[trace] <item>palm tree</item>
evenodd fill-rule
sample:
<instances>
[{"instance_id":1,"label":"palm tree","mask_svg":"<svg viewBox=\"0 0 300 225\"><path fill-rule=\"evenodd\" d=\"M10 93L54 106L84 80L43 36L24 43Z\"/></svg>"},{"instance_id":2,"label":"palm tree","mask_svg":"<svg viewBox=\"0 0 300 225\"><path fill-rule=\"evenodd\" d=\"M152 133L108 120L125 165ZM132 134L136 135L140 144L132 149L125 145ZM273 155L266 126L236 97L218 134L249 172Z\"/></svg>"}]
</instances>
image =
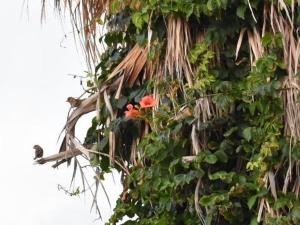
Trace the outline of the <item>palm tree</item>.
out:
<instances>
[{"instance_id":1,"label":"palm tree","mask_svg":"<svg viewBox=\"0 0 300 225\"><path fill-rule=\"evenodd\" d=\"M131 224L259 224L297 224L300 220L298 195L300 190L299 166L300 110L298 99L300 87L298 75L300 48L299 28L300 2L290 1L221 1L217 0L199 1L182 1L178 0L148 1L141 0L125 1L86 0L72 1L54 0L55 6L60 13L67 9L71 17L74 29L81 41L91 73L89 84L91 93L69 115L65 128L66 132L58 154L37 160L41 164L57 160L55 167L74 158L75 169L80 164L76 158L80 155L87 159L95 169L98 185L102 175L114 168L121 172L124 190L119 199L114 214L109 223L114 224L125 216L137 216ZM76 123L83 115L93 111L97 112L83 144L76 139L75 132ZM151 105L145 106L146 98L150 101ZM43 0L42 18L46 4Z\"/></svg>"}]
</instances>

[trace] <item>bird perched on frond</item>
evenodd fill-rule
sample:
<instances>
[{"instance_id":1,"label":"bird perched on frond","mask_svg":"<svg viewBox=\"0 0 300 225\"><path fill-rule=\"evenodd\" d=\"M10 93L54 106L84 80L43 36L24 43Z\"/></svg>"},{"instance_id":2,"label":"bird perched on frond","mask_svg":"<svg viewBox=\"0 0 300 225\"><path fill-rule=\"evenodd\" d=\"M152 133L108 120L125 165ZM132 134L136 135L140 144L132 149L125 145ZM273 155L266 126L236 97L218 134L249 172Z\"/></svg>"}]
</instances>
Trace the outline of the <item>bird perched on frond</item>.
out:
<instances>
[{"instance_id":1,"label":"bird perched on frond","mask_svg":"<svg viewBox=\"0 0 300 225\"><path fill-rule=\"evenodd\" d=\"M34 160L39 159L37 158L42 158L43 156L43 151L42 147L38 145L34 145L33 148L35 151L35 155Z\"/></svg>"},{"instance_id":2,"label":"bird perched on frond","mask_svg":"<svg viewBox=\"0 0 300 225\"><path fill-rule=\"evenodd\" d=\"M83 100L72 97L68 97L66 101L67 102L69 102L72 108L74 108L79 107L79 106Z\"/></svg>"}]
</instances>

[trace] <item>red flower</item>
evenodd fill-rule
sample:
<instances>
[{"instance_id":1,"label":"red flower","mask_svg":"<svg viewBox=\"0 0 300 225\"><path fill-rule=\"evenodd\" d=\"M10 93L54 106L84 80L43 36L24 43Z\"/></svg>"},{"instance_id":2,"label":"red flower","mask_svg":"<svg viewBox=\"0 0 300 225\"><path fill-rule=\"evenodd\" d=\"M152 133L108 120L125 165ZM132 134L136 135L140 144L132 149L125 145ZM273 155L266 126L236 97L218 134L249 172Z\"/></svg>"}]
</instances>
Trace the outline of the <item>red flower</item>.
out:
<instances>
[{"instance_id":1,"label":"red flower","mask_svg":"<svg viewBox=\"0 0 300 225\"><path fill-rule=\"evenodd\" d=\"M148 108L153 107L157 105L157 101L154 99L152 95L147 95L149 96L145 96L141 99L140 104L141 108Z\"/></svg>"},{"instance_id":2,"label":"red flower","mask_svg":"<svg viewBox=\"0 0 300 225\"><path fill-rule=\"evenodd\" d=\"M125 117L129 119L134 119L140 116L141 114L137 109L136 110L132 104L129 104L125 107L129 110L127 111L125 111Z\"/></svg>"}]
</instances>

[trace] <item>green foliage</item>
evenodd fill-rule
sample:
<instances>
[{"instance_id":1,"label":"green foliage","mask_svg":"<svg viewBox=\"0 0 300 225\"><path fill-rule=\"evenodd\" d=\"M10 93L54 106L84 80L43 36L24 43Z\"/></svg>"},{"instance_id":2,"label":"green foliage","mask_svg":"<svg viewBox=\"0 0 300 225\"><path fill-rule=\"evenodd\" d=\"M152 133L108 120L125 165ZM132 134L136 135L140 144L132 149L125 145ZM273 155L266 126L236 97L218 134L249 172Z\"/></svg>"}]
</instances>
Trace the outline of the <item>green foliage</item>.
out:
<instances>
[{"instance_id":1,"label":"green foliage","mask_svg":"<svg viewBox=\"0 0 300 225\"><path fill-rule=\"evenodd\" d=\"M108 137L110 132L114 132L118 139L116 146L116 159L122 158L128 166L130 174L123 177L124 194L118 201L113 215L107 224L115 224L127 217L130 219L122 224L201 224L195 204L195 197L200 197L196 202L203 210L206 224L257 224L257 209L262 198L268 199L272 208L291 211L288 215L273 218L268 214L262 224L298 224L300 219L299 202L291 193L284 194L279 191L278 200L274 201L271 193L265 186L264 177L267 171L277 171L281 162L285 162L291 157L296 160L300 160L300 143L294 145L292 151L284 136L283 107L281 95L281 80L285 73L285 66L282 60L282 34L272 34L267 31L262 39L262 45L269 50L251 68L249 54L249 46L245 40L240 49L240 61L235 60L235 51L240 29L253 26L252 13L262 24L260 16L263 12L262 1L257 0L251 1L251 11L247 0L212 0L202 1L186 0L151 0L131 1L130 5L122 7L122 1L117 0L111 5L112 13L106 17L110 30L99 40L107 45L106 51L101 55L101 62L96 68L94 79L95 86L100 87L102 83L135 43L146 46L149 27L153 33L148 59L159 60L166 47L166 34L165 19L171 16L183 17L192 28L206 30L204 41L194 45L188 53L190 62L196 71L193 87L180 86L180 81L168 80L141 82L131 88L125 87L119 100L111 99L112 106L116 112L116 117L107 128L106 119L110 112L103 103L98 121L94 119L86 137L86 144L94 144L98 152L108 153ZM197 132L206 135L207 141L193 162L183 162L182 157L189 155L192 147L191 130L197 119L193 114L175 121L174 116L183 105L194 110L197 100L206 98L211 100L215 108L217 116L201 123ZM143 96L152 92L154 83L162 103L153 114L150 110L145 112L142 119L130 120L123 117L127 104L137 105ZM91 160L92 166L99 166L103 173L111 171L108 158L95 153ZM136 166L130 163L131 146L134 138L143 136L137 148L138 156ZM151 132L143 134L141 130L148 124ZM200 180L199 196L195 196L195 187ZM276 174L281 180L284 174ZM115 164L114 169L123 170ZM219 50L213 48L218 43ZM172 96L169 90L175 90Z\"/></svg>"}]
</instances>

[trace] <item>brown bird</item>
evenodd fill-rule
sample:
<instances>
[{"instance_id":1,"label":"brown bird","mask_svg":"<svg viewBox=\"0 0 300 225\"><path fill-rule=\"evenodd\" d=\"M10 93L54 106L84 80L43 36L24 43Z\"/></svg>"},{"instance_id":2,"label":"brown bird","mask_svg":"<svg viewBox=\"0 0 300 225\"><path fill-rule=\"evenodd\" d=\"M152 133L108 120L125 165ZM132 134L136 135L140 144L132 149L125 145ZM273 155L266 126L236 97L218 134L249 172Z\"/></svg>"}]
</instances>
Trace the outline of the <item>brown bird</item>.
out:
<instances>
[{"instance_id":1,"label":"brown bird","mask_svg":"<svg viewBox=\"0 0 300 225\"><path fill-rule=\"evenodd\" d=\"M34 160L39 159L37 158L42 158L43 156L43 151L42 147L41 147L38 145L34 145L33 148L35 151L35 155Z\"/></svg>"},{"instance_id":2,"label":"brown bird","mask_svg":"<svg viewBox=\"0 0 300 225\"><path fill-rule=\"evenodd\" d=\"M72 108L79 107L80 103L81 105L82 100L81 99L77 99L73 97L68 97L66 101L67 102L69 102Z\"/></svg>"}]
</instances>

